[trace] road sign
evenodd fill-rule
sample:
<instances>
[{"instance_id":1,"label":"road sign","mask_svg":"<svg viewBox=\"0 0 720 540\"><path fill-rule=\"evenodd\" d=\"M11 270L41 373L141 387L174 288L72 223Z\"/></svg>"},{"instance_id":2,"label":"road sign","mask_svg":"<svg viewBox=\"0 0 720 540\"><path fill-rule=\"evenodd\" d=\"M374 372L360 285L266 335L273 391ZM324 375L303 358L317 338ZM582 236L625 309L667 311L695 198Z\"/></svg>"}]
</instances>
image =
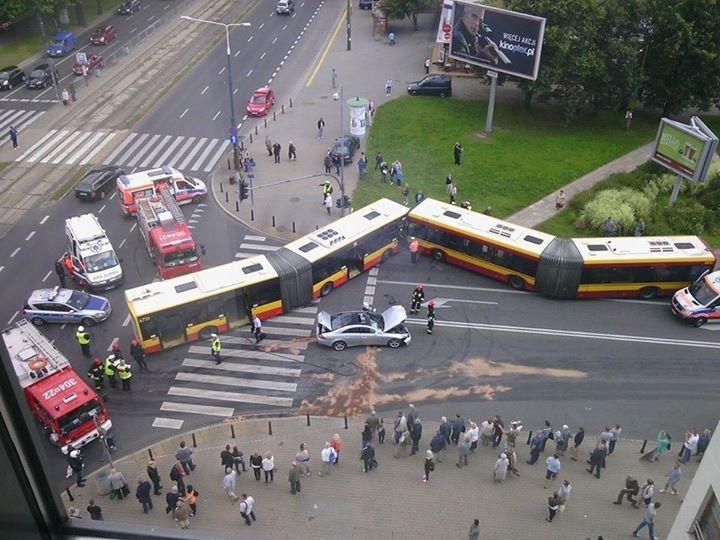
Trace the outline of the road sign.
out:
<instances>
[{"instance_id":1,"label":"road sign","mask_svg":"<svg viewBox=\"0 0 720 540\"><path fill-rule=\"evenodd\" d=\"M236 145L238 142L238 138L236 134L234 134L230 136L230 140L233 145Z\"/></svg>"},{"instance_id":2,"label":"road sign","mask_svg":"<svg viewBox=\"0 0 720 540\"><path fill-rule=\"evenodd\" d=\"M81 64L88 64L87 55L85 52L77 52L75 56L76 56L76 63Z\"/></svg>"}]
</instances>

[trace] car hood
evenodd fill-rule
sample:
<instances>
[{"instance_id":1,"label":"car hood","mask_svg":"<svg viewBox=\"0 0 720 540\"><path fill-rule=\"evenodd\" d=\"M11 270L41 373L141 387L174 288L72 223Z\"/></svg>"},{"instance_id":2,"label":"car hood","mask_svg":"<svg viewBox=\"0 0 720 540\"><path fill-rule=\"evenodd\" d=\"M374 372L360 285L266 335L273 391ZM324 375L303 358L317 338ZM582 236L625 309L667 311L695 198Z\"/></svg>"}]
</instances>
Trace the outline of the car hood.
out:
<instances>
[{"instance_id":1,"label":"car hood","mask_svg":"<svg viewBox=\"0 0 720 540\"><path fill-rule=\"evenodd\" d=\"M396 305L391 307L382 313L382 317L384 322L384 331L387 332L401 324L407 319L407 314L404 307Z\"/></svg>"},{"instance_id":2,"label":"car hood","mask_svg":"<svg viewBox=\"0 0 720 540\"><path fill-rule=\"evenodd\" d=\"M108 300L100 296L90 295L89 300L84 309L87 310L101 311L102 312L107 311L109 304Z\"/></svg>"}]
</instances>

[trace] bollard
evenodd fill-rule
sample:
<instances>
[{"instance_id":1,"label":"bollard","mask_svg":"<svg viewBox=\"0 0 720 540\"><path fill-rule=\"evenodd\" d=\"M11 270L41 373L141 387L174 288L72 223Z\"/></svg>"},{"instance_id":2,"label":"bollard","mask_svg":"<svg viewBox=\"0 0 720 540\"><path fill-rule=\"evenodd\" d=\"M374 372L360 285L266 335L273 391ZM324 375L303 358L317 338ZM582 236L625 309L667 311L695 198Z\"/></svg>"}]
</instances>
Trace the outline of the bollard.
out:
<instances>
[{"instance_id":1,"label":"bollard","mask_svg":"<svg viewBox=\"0 0 720 540\"><path fill-rule=\"evenodd\" d=\"M284 105L285 104L281 105L281 114L284 114Z\"/></svg>"},{"instance_id":2,"label":"bollard","mask_svg":"<svg viewBox=\"0 0 720 540\"><path fill-rule=\"evenodd\" d=\"M236 438L234 430L234 425L232 424L230 424L231 436L232 439L234 439Z\"/></svg>"},{"instance_id":3,"label":"bollard","mask_svg":"<svg viewBox=\"0 0 720 540\"><path fill-rule=\"evenodd\" d=\"M154 460L153 453L152 454L152 449L150 448L148 448L148 452L150 460Z\"/></svg>"},{"instance_id":4,"label":"bollard","mask_svg":"<svg viewBox=\"0 0 720 540\"><path fill-rule=\"evenodd\" d=\"M72 502L75 500L69 488L66 488L66 492L71 503Z\"/></svg>"},{"instance_id":5,"label":"bollard","mask_svg":"<svg viewBox=\"0 0 720 540\"><path fill-rule=\"evenodd\" d=\"M532 437L532 430L530 430L530 432L528 434L527 443L525 444L529 445Z\"/></svg>"},{"instance_id":6,"label":"bollard","mask_svg":"<svg viewBox=\"0 0 720 540\"><path fill-rule=\"evenodd\" d=\"M255 133L257 136L258 132L258 128L256 124L255 126Z\"/></svg>"},{"instance_id":7,"label":"bollard","mask_svg":"<svg viewBox=\"0 0 720 540\"><path fill-rule=\"evenodd\" d=\"M272 430L272 426L271 421L268 421L268 431L270 436L272 436L273 435Z\"/></svg>"},{"instance_id":8,"label":"bollard","mask_svg":"<svg viewBox=\"0 0 720 540\"><path fill-rule=\"evenodd\" d=\"M346 414L344 417L344 429L348 430L348 420Z\"/></svg>"},{"instance_id":9,"label":"bollard","mask_svg":"<svg viewBox=\"0 0 720 540\"><path fill-rule=\"evenodd\" d=\"M296 231L296 226L294 220L292 223L292 230L294 234Z\"/></svg>"},{"instance_id":10,"label":"bollard","mask_svg":"<svg viewBox=\"0 0 720 540\"><path fill-rule=\"evenodd\" d=\"M236 211L237 212L239 212L239 201L235 201Z\"/></svg>"},{"instance_id":11,"label":"bollard","mask_svg":"<svg viewBox=\"0 0 720 540\"><path fill-rule=\"evenodd\" d=\"M267 117L265 117L264 120L264 128L267 128Z\"/></svg>"},{"instance_id":12,"label":"bollard","mask_svg":"<svg viewBox=\"0 0 720 540\"><path fill-rule=\"evenodd\" d=\"M197 448L197 445L195 433L193 433L192 436L193 447L196 448Z\"/></svg>"},{"instance_id":13,"label":"bollard","mask_svg":"<svg viewBox=\"0 0 720 540\"><path fill-rule=\"evenodd\" d=\"M291 98L289 101L289 105L291 109L293 107L292 100Z\"/></svg>"},{"instance_id":14,"label":"bollard","mask_svg":"<svg viewBox=\"0 0 720 540\"><path fill-rule=\"evenodd\" d=\"M318 224L317 226L316 224L316 230L320 229L319 228Z\"/></svg>"},{"instance_id":15,"label":"bollard","mask_svg":"<svg viewBox=\"0 0 720 540\"><path fill-rule=\"evenodd\" d=\"M244 145L242 140L241 139L239 147L240 151L244 151L245 150Z\"/></svg>"},{"instance_id":16,"label":"bollard","mask_svg":"<svg viewBox=\"0 0 720 540\"><path fill-rule=\"evenodd\" d=\"M221 182L219 182L220 190L221 193L223 193L223 183Z\"/></svg>"},{"instance_id":17,"label":"bollard","mask_svg":"<svg viewBox=\"0 0 720 540\"><path fill-rule=\"evenodd\" d=\"M273 214L272 219L272 226L274 227L276 226L275 217Z\"/></svg>"},{"instance_id":18,"label":"bollard","mask_svg":"<svg viewBox=\"0 0 720 540\"><path fill-rule=\"evenodd\" d=\"M226 198L226 202L229 202L229 193L227 192L225 192Z\"/></svg>"},{"instance_id":19,"label":"bollard","mask_svg":"<svg viewBox=\"0 0 720 540\"><path fill-rule=\"evenodd\" d=\"M644 440L641 448L640 453L643 454L645 453L646 446L647 444L647 440Z\"/></svg>"},{"instance_id":20,"label":"bollard","mask_svg":"<svg viewBox=\"0 0 720 540\"><path fill-rule=\"evenodd\" d=\"M227 167L229 171L231 168L231 163L229 158L227 161Z\"/></svg>"},{"instance_id":21,"label":"bollard","mask_svg":"<svg viewBox=\"0 0 720 540\"><path fill-rule=\"evenodd\" d=\"M310 425L311 427L310 417L309 412L306 412L306 418L308 428Z\"/></svg>"},{"instance_id":22,"label":"bollard","mask_svg":"<svg viewBox=\"0 0 720 540\"><path fill-rule=\"evenodd\" d=\"M252 143L253 141L252 137L252 133L250 133L249 136L249 142Z\"/></svg>"},{"instance_id":23,"label":"bollard","mask_svg":"<svg viewBox=\"0 0 720 540\"><path fill-rule=\"evenodd\" d=\"M273 112L273 121L276 121L276 112Z\"/></svg>"},{"instance_id":24,"label":"bollard","mask_svg":"<svg viewBox=\"0 0 720 540\"><path fill-rule=\"evenodd\" d=\"M254 211L255 210L251 209L251 215L250 213L251 219L251 221L254 221Z\"/></svg>"}]
</instances>

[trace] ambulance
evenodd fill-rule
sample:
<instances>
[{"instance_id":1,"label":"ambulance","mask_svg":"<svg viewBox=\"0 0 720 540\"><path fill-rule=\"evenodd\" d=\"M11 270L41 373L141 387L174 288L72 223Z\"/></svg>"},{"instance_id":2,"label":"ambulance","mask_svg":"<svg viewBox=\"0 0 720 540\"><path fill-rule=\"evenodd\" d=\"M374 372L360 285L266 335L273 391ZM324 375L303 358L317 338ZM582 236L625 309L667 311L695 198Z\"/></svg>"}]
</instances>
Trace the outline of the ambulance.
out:
<instances>
[{"instance_id":1,"label":"ambulance","mask_svg":"<svg viewBox=\"0 0 720 540\"><path fill-rule=\"evenodd\" d=\"M206 184L201 180L185 175L176 169L166 166L121 176L117 180L118 198L121 210L125 216L137 213L136 199L150 197L156 194L159 186L167 186L178 204L198 203L206 197L208 192Z\"/></svg>"},{"instance_id":2,"label":"ambulance","mask_svg":"<svg viewBox=\"0 0 720 540\"><path fill-rule=\"evenodd\" d=\"M699 328L708 322L720 322L720 270L710 273L705 273L690 286L676 292L672 299L672 311L675 316Z\"/></svg>"},{"instance_id":3,"label":"ambulance","mask_svg":"<svg viewBox=\"0 0 720 540\"><path fill-rule=\"evenodd\" d=\"M123 274L119 260L105 232L94 214L86 214L81 216L73 217L66 220L65 228L67 253L71 258L73 270L73 278L81 285L86 285L93 290L101 290L110 289L120 284L123 279Z\"/></svg>"}]
</instances>

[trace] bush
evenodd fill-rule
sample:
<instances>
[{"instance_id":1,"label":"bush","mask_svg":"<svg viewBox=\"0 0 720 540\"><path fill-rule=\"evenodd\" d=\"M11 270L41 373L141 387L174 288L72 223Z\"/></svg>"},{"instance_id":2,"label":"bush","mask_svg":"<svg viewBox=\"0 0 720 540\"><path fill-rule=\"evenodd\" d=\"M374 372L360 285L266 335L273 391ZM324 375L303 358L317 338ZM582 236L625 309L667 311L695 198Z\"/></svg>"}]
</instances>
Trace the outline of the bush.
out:
<instances>
[{"instance_id":1,"label":"bush","mask_svg":"<svg viewBox=\"0 0 720 540\"><path fill-rule=\"evenodd\" d=\"M662 212L662 219L668 228L670 232L675 231L674 234L678 234L681 230L683 234L701 235L713 231L714 213L707 209L698 202L692 201L686 205L677 206L672 209L664 209Z\"/></svg>"},{"instance_id":2,"label":"bush","mask_svg":"<svg viewBox=\"0 0 720 540\"><path fill-rule=\"evenodd\" d=\"M633 230L635 225L640 218L646 219L650 216L654 203L654 199L650 199L645 193L632 189L608 189L600 192L590 201L585 205L580 214L579 225L585 227L602 231L608 216L628 234Z\"/></svg>"}]
</instances>

